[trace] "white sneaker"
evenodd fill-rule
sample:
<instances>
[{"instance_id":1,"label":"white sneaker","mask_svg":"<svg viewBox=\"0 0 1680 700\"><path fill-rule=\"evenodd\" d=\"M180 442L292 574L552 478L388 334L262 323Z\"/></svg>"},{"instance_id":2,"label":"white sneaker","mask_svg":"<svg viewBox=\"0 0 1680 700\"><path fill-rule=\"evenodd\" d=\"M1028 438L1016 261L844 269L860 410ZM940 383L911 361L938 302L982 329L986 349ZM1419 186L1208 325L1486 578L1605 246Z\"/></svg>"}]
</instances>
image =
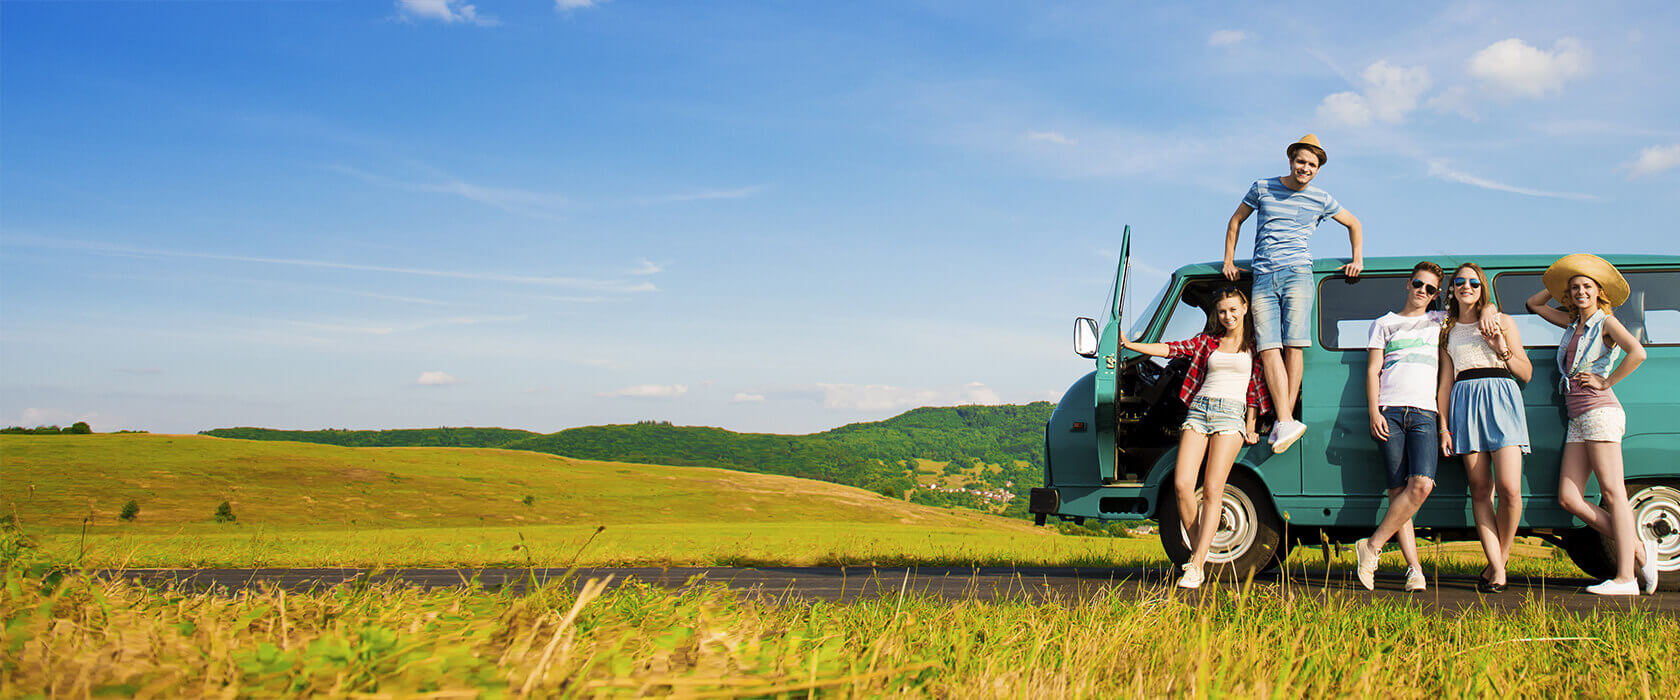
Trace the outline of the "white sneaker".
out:
<instances>
[{"instance_id":1,"label":"white sneaker","mask_svg":"<svg viewBox=\"0 0 1680 700\"><path fill-rule=\"evenodd\" d=\"M1374 590L1374 575L1379 565L1379 553L1370 550L1368 539L1360 539L1354 543L1354 550L1357 558L1356 575L1361 585L1367 590Z\"/></svg>"},{"instance_id":2,"label":"white sneaker","mask_svg":"<svg viewBox=\"0 0 1680 700\"><path fill-rule=\"evenodd\" d=\"M1408 567L1406 574L1406 581L1403 589L1408 592L1420 592L1426 590L1426 577L1418 568Z\"/></svg>"},{"instance_id":3,"label":"white sneaker","mask_svg":"<svg viewBox=\"0 0 1680 700\"><path fill-rule=\"evenodd\" d=\"M1183 574L1177 583L1177 587L1188 589L1197 589L1203 584L1204 580L1203 570L1191 563L1187 563L1182 566Z\"/></svg>"},{"instance_id":4,"label":"white sneaker","mask_svg":"<svg viewBox=\"0 0 1680 700\"><path fill-rule=\"evenodd\" d=\"M1613 580L1608 580L1586 587L1586 592L1597 595L1612 596L1638 596L1640 591L1639 585L1633 581L1619 583Z\"/></svg>"},{"instance_id":5,"label":"white sneaker","mask_svg":"<svg viewBox=\"0 0 1680 700\"><path fill-rule=\"evenodd\" d=\"M1642 539L1640 543L1645 557L1645 564L1636 569L1636 580L1639 584L1643 593L1649 595L1655 593L1659 582L1660 574L1657 564L1658 554L1656 544L1649 540Z\"/></svg>"},{"instance_id":6,"label":"white sneaker","mask_svg":"<svg viewBox=\"0 0 1680 700\"><path fill-rule=\"evenodd\" d=\"M1275 453L1281 453L1285 451L1299 439L1303 436L1306 431L1307 427L1303 422L1291 420L1277 423L1274 427L1272 433L1272 448Z\"/></svg>"}]
</instances>

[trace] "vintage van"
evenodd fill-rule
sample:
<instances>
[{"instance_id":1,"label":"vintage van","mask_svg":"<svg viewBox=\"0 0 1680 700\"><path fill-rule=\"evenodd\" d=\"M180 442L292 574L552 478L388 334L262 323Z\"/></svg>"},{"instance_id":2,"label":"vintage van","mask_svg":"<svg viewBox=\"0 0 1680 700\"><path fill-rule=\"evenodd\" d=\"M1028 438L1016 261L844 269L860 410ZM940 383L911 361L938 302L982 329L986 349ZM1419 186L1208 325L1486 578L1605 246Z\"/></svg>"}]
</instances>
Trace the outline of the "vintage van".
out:
<instances>
[{"instance_id":1,"label":"vintage van","mask_svg":"<svg viewBox=\"0 0 1680 700\"><path fill-rule=\"evenodd\" d=\"M1265 440L1242 449L1222 497L1222 516L1208 561L1241 575L1275 567L1296 543L1350 542L1371 532L1386 507L1384 468L1368 427L1365 380L1369 323L1403 302L1402 284L1417 261L1427 258L1449 271L1466 260L1483 266L1499 309L1515 318L1536 371L1523 390L1533 450L1524 460L1521 534L1558 544L1590 576L1605 577L1614 569L1605 541L1559 506L1556 491L1566 417L1557 386L1556 346L1563 331L1526 311L1523 301L1541 287L1540 274L1562 254L1367 258L1363 275L1352 280L1339 272L1344 260L1315 260L1314 343L1305 350L1299 414L1310 430L1284 454L1273 454ZM1180 564L1190 556L1171 491L1178 430L1186 409L1176 398L1186 364L1118 350L1122 327L1137 341L1156 342L1190 337L1206 326L1210 294L1227 284L1217 262L1182 266L1136 318L1122 318L1127 285L1129 230L1103 324L1084 317L1075 323L1075 351L1097 365L1068 389L1047 424L1045 486L1031 490L1028 508L1041 524L1050 516L1072 521L1158 519L1165 552ZM1626 275L1633 295L1615 314L1649 349L1646 364L1615 389L1629 416L1624 444L1625 473L1640 533L1658 543L1664 589L1680 588L1680 389L1680 255L1604 255ZM1436 490L1413 520L1421 536L1475 539L1462 462L1454 458L1442 460ZM1596 480L1589 485L1589 498L1597 495ZM1246 289L1251 281L1246 274L1237 284Z\"/></svg>"}]
</instances>

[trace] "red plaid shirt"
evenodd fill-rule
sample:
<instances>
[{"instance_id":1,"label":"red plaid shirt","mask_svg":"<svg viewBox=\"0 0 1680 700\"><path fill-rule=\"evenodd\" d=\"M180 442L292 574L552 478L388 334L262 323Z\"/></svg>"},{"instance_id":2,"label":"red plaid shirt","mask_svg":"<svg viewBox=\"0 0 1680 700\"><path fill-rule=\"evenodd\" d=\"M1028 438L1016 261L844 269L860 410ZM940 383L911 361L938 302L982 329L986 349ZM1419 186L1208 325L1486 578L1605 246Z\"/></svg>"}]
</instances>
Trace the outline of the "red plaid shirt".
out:
<instances>
[{"instance_id":1,"label":"red plaid shirt","mask_svg":"<svg viewBox=\"0 0 1680 700\"><path fill-rule=\"evenodd\" d=\"M1170 358L1189 358L1191 362L1179 395L1180 400L1188 407L1202 386L1209 356L1219 346L1220 336L1212 334L1201 334L1186 340L1167 342ZM1262 373L1262 364L1257 356L1251 353L1252 372L1246 395L1248 406L1256 407L1260 416L1273 411L1267 386Z\"/></svg>"}]
</instances>

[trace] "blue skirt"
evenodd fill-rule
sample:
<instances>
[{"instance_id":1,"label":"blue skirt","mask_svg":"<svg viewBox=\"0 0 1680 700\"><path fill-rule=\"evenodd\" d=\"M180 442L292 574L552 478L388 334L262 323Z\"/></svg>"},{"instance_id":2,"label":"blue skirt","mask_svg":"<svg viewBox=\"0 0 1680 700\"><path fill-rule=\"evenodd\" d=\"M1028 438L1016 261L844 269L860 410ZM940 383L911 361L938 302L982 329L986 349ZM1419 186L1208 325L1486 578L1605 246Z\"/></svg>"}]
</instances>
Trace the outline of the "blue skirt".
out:
<instances>
[{"instance_id":1,"label":"blue skirt","mask_svg":"<svg viewBox=\"0 0 1680 700\"><path fill-rule=\"evenodd\" d=\"M1531 453L1530 441L1520 388L1513 379L1499 377L1490 377L1458 381L1452 389L1449 428L1452 434L1454 454L1461 455L1473 452L1490 452L1509 446L1519 446L1524 454Z\"/></svg>"}]
</instances>

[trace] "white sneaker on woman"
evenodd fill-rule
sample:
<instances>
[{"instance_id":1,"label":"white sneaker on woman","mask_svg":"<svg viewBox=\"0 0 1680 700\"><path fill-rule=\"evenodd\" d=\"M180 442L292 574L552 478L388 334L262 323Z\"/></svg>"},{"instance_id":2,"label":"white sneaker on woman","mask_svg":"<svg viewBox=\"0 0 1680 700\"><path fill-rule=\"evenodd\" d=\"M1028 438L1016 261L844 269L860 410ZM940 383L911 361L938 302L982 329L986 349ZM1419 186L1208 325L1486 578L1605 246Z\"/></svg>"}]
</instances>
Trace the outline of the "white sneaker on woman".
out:
<instances>
[{"instance_id":1,"label":"white sneaker on woman","mask_svg":"<svg viewBox=\"0 0 1680 700\"><path fill-rule=\"evenodd\" d=\"M1353 544L1356 556L1356 576L1361 586L1368 590L1374 590L1374 575L1379 565L1379 553L1371 550L1368 539L1360 539Z\"/></svg>"},{"instance_id":2,"label":"white sneaker on woman","mask_svg":"<svg viewBox=\"0 0 1680 700\"><path fill-rule=\"evenodd\" d=\"M1418 568L1408 567L1406 574L1406 581L1403 589L1408 592L1418 592L1426 590L1426 577Z\"/></svg>"},{"instance_id":3,"label":"white sneaker on woman","mask_svg":"<svg viewBox=\"0 0 1680 700\"><path fill-rule=\"evenodd\" d=\"M1188 589L1197 589L1204 583L1204 575L1202 569L1191 563L1187 563L1182 566L1183 574L1177 582L1177 587Z\"/></svg>"},{"instance_id":4,"label":"white sneaker on woman","mask_svg":"<svg viewBox=\"0 0 1680 700\"><path fill-rule=\"evenodd\" d=\"M1613 580L1608 580L1586 587L1586 592L1597 595L1612 596L1637 596L1640 592L1639 586L1635 581L1617 582Z\"/></svg>"},{"instance_id":5,"label":"white sneaker on woman","mask_svg":"<svg viewBox=\"0 0 1680 700\"><path fill-rule=\"evenodd\" d=\"M1655 593L1660 579L1660 572L1657 565L1658 554L1656 544L1649 540L1641 539L1640 543L1645 557L1645 565L1636 568L1636 579L1644 593L1648 595Z\"/></svg>"}]
</instances>

